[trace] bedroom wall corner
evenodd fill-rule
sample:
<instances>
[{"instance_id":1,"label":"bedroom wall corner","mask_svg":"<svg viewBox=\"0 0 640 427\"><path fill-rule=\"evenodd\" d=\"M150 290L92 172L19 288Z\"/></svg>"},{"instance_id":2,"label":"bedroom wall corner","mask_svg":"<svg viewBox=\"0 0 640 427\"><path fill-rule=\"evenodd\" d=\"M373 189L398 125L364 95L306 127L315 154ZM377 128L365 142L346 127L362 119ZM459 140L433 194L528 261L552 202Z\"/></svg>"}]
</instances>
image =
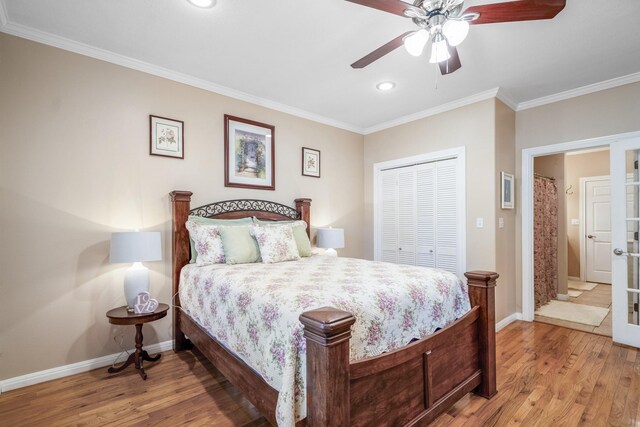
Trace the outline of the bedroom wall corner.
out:
<instances>
[{"instance_id":1,"label":"bedroom wall corner","mask_svg":"<svg viewBox=\"0 0 640 427\"><path fill-rule=\"evenodd\" d=\"M515 174L515 111L496 98L495 103L495 153L496 161L495 175L496 179L495 186L495 206L498 225L496 229L496 270L500 275L498 282L498 288L496 292L496 320L505 319L517 312L516 307L516 283L515 234L516 217L519 207L516 202L514 209L501 209L501 179L500 175L502 171ZM500 227L500 217L503 222L503 228Z\"/></svg>"},{"instance_id":2,"label":"bedroom wall corner","mask_svg":"<svg viewBox=\"0 0 640 427\"><path fill-rule=\"evenodd\" d=\"M295 197L312 198L312 228L328 225L345 228L345 256L363 257L363 172L364 136L84 56L0 33L0 121L2 153L0 157L0 264L3 307L0 311L0 381L106 356L121 351L114 338L124 336L124 345L132 344L134 328L110 326L105 316L106 310L124 304L122 280L127 264L108 264L110 232L136 229L162 231L163 261L148 263L151 273L151 293L163 303L171 299L170 206L168 193L173 190L193 190L193 206L215 201L240 198L268 199L292 206ZM223 117L226 113L276 126L276 191L224 188L223 155ZM185 121L185 160L149 155L149 114ZM301 176L301 146L321 150L321 179ZM143 327L146 345L171 339L170 316Z\"/></svg>"}]
</instances>

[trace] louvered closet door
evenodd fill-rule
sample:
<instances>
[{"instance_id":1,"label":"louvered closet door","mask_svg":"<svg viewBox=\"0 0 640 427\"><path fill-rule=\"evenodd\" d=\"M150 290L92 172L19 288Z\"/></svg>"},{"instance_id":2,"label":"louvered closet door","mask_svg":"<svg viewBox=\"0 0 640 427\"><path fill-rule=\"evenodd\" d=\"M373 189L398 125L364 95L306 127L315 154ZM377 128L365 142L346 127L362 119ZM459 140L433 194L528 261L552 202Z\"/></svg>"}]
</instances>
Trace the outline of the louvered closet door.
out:
<instances>
[{"instance_id":1,"label":"louvered closet door","mask_svg":"<svg viewBox=\"0 0 640 427\"><path fill-rule=\"evenodd\" d=\"M407 168L400 168L398 171L397 185L398 191L398 263L403 264L416 265L416 170L414 166Z\"/></svg>"},{"instance_id":2,"label":"louvered closet door","mask_svg":"<svg viewBox=\"0 0 640 427\"><path fill-rule=\"evenodd\" d=\"M417 239L416 244L416 265L426 267L436 267L436 228L435 224L436 216L435 170L435 163L427 163L416 166L416 196L417 200L416 213L416 235Z\"/></svg>"},{"instance_id":3,"label":"louvered closet door","mask_svg":"<svg viewBox=\"0 0 640 427\"><path fill-rule=\"evenodd\" d=\"M388 170L381 173L382 201L382 240L381 244L382 250L382 261L387 262L398 263L398 201L397 180L398 170Z\"/></svg>"},{"instance_id":4,"label":"louvered closet door","mask_svg":"<svg viewBox=\"0 0 640 427\"><path fill-rule=\"evenodd\" d=\"M457 159L435 162L436 174L436 216L435 220L436 224L436 267L458 274L458 235L457 182Z\"/></svg>"}]
</instances>

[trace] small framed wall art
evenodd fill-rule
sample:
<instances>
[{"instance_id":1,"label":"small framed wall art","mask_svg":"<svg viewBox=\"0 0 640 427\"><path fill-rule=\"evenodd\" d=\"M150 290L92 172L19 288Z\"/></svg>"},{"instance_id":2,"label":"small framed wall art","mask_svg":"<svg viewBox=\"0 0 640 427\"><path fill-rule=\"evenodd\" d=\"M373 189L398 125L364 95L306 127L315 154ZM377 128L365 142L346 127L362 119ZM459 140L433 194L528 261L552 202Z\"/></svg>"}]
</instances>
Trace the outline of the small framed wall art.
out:
<instances>
[{"instance_id":1,"label":"small framed wall art","mask_svg":"<svg viewBox=\"0 0 640 427\"><path fill-rule=\"evenodd\" d=\"M321 151L304 147L302 149L302 175L305 176L320 178L320 152Z\"/></svg>"},{"instance_id":2,"label":"small framed wall art","mask_svg":"<svg viewBox=\"0 0 640 427\"><path fill-rule=\"evenodd\" d=\"M225 187L234 187L270 190L275 190L275 127L270 125L225 114L224 154L225 158Z\"/></svg>"},{"instance_id":3,"label":"small framed wall art","mask_svg":"<svg viewBox=\"0 0 640 427\"><path fill-rule=\"evenodd\" d=\"M184 122L167 118L150 115L150 154L160 156L184 159Z\"/></svg>"},{"instance_id":4,"label":"small framed wall art","mask_svg":"<svg viewBox=\"0 0 640 427\"><path fill-rule=\"evenodd\" d=\"M505 172L501 172L501 209L514 209L515 202L514 185L514 175Z\"/></svg>"}]
</instances>

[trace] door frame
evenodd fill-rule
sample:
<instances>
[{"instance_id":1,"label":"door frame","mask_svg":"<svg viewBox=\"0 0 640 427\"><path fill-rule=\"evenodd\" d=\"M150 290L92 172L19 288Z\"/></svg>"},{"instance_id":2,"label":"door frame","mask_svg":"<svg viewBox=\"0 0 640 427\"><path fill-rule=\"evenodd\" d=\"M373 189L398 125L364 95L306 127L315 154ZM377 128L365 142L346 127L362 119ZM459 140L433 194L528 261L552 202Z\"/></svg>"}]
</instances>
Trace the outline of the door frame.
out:
<instances>
[{"instance_id":1,"label":"door frame","mask_svg":"<svg viewBox=\"0 0 640 427\"><path fill-rule=\"evenodd\" d=\"M580 225L579 229L580 265L580 281L586 281L586 241L585 237L586 231L586 187L587 182L592 181L599 181L610 180L610 175L606 175L604 176L597 176L579 177L579 184L580 189L579 200L579 209Z\"/></svg>"},{"instance_id":2,"label":"door frame","mask_svg":"<svg viewBox=\"0 0 640 427\"><path fill-rule=\"evenodd\" d=\"M534 321L535 301L533 284L534 280L533 257L534 252L533 217L533 205L534 158L540 156L563 153L600 147L608 147L616 141L640 137L640 131L632 132L581 140L522 149L521 158L521 198L522 214L521 237L521 263L522 267L521 276L522 290L521 294L522 320L529 321Z\"/></svg>"},{"instance_id":3,"label":"door frame","mask_svg":"<svg viewBox=\"0 0 640 427\"><path fill-rule=\"evenodd\" d=\"M413 156L376 163L373 166L373 222L374 260L381 261L382 237L379 231L381 227L381 216L380 212L382 196L382 172L386 170L417 165L419 164L453 159L457 159L457 174L458 196L457 200L458 220L458 239L459 243L457 256L459 260L459 267L458 276L463 279L463 275L466 270L466 177L465 173L466 167L465 146L433 152L425 153Z\"/></svg>"}]
</instances>

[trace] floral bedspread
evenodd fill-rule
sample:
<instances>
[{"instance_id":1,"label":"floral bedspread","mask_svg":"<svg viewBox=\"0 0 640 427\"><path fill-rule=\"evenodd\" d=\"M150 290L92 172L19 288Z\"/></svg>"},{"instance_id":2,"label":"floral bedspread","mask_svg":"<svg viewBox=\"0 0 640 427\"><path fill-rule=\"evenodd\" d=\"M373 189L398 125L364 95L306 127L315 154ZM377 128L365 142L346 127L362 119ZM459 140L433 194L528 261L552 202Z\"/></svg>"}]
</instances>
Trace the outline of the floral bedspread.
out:
<instances>
[{"instance_id":1,"label":"floral bedspread","mask_svg":"<svg viewBox=\"0 0 640 427\"><path fill-rule=\"evenodd\" d=\"M306 344L298 317L305 311L325 306L329 306L350 312L356 317L350 344L351 361L381 354L406 345L414 338L421 338L450 323L470 310L467 286L454 275L441 270L354 259L315 255L301 260L274 264L255 264L195 266L187 264L181 272L180 299L182 308L198 323L251 366L279 393L276 413L278 426L292 426L306 415Z\"/></svg>"}]
</instances>

